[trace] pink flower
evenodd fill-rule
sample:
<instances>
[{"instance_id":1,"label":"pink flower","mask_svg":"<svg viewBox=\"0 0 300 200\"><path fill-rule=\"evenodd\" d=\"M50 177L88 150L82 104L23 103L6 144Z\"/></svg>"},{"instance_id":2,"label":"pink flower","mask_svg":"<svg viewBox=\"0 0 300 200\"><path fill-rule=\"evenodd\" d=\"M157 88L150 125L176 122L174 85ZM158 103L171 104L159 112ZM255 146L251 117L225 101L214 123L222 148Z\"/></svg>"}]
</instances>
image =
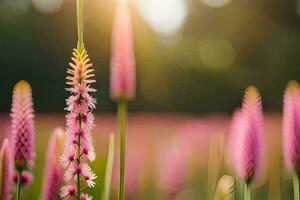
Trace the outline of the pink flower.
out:
<instances>
[{"instance_id":1,"label":"pink flower","mask_svg":"<svg viewBox=\"0 0 300 200\"><path fill-rule=\"evenodd\" d=\"M23 170L21 174L21 185L27 187L31 185L33 179L31 173L27 171ZM14 174L14 183L17 184L18 180L18 174L16 171Z\"/></svg>"},{"instance_id":2,"label":"pink flower","mask_svg":"<svg viewBox=\"0 0 300 200\"><path fill-rule=\"evenodd\" d=\"M298 83L292 80L288 85L286 89L284 94L283 107L283 130L284 152L285 162L288 168L293 171L298 171L300 167L300 88Z\"/></svg>"},{"instance_id":3,"label":"pink flower","mask_svg":"<svg viewBox=\"0 0 300 200\"><path fill-rule=\"evenodd\" d=\"M121 99L126 100L130 100L134 99L135 95L135 62L133 42L133 37L131 19L127 4L128 3L123 2L118 5L114 19L112 34L112 46L111 69L111 98L115 100L119 100Z\"/></svg>"},{"instance_id":4,"label":"pink flower","mask_svg":"<svg viewBox=\"0 0 300 200\"><path fill-rule=\"evenodd\" d=\"M84 179L87 183L89 187L93 187L95 186L95 182L94 181L97 177L92 171L92 170L89 165L85 164L84 164L82 168L82 169L81 173Z\"/></svg>"},{"instance_id":5,"label":"pink flower","mask_svg":"<svg viewBox=\"0 0 300 200\"><path fill-rule=\"evenodd\" d=\"M87 195L88 194L82 194L80 198L80 200L92 200L92 197Z\"/></svg>"},{"instance_id":6,"label":"pink flower","mask_svg":"<svg viewBox=\"0 0 300 200\"><path fill-rule=\"evenodd\" d=\"M230 160L231 166L235 167L236 171L237 169L237 161L239 156L239 151L237 151L239 143L241 133L243 126L243 118L242 111L239 109L238 109L234 111L233 116L231 121L230 130L230 134L228 140L228 153L227 151Z\"/></svg>"},{"instance_id":7,"label":"pink flower","mask_svg":"<svg viewBox=\"0 0 300 200\"><path fill-rule=\"evenodd\" d=\"M68 185L70 186L64 186L61 188L60 195L61 198L65 198L69 196L74 196L76 192L76 188L74 186Z\"/></svg>"},{"instance_id":8,"label":"pink flower","mask_svg":"<svg viewBox=\"0 0 300 200\"><path fill-rule=\"evenodd\" d=\"M19 81L15 86L13 92L11 114L12 122L12 129L14 152L14 156L15 166L17 170L21 170L29 168L33 164L34 154L34 126L33 122L34 114L32 98L31 89L30 85L25 81Z\"/></svg>"},{"instance_id":9,"label":"pink flower","mask_svg":"<svg viewBox=\"0 0 300 200\"><path fill-rule=\"evenodd\" d=\"M92 79L94 76L92 66L89 62L88 54L85 50L80 51L76 49L74 49L72 61L73 61L70 65L71 68L67 70L68 77L66 77L67 83L70 87L66 89L71 93L69 98L66 101L67 105L65 109L69 112L66 116L66 122L67 126L66 133L66 140L64 152L60 159L62 166L66 168L64 176L65 181L69 183L70 182L75 185L78 181L78 176L87 183L88 187L94 187L95 183L94 180L96 176L92 171L88 164L89 162L93 162L96 156L93 145L91 131L94 126L94 116L91 111L95 108L96 101L89 93L97 91L90 86L96 81ZM63 187L61 193L67 196L71 195L68 187ZM78 193L74 194L77 199L81 198L81 190L78 189Z\"/></svg>"},{"instance_id":10,"label":"pink flower","mask_svg":"<svg viewBox=\"0 0 300 200\"><path fill-rule=\"evenodd\" d=\"M169 150L166 154L161 167L161 180L162 188L167 195L172 198L175 198L176 195L185 188L186 181L187 175L187 164L186 166L187 158L187 153L185 147L176 143L177 144L170 148L172 149L166 148Z\"/></svg>"},{"instance_id":11,"label":"pink flower","mask_svg":"<svg viewBox=\"0 0 300 200\"><path fill-rule=\"evenodd\" d=\"M65 139L63 130L60 128L56 128L53 132L50 139L47 150L45 168L44 174L42 199L45 200L54 200L59 199L59 189L61 186L63 182L63 170L59 163L59 157L61 154L63 150L64 146L64 141Z\"/></svg>"},{"instance_id":12,"label":"pink flower","mask_svg":"<svg viewBox=\"0 0 300 200\"><path fill-rule=\"evenodd\" d=\"M12 185L13 165L12 161L11 156L12 155L10 149L8 139L5 139L2 145L0 153L0 199L3 200L10 200L11 198Z\"/></svg>"},{"instance_id":13,"label":"pink flower","mask_svg":"<svg viewBox=\"0 0 300 200\"><path fill-rule=\"evenodd\" d=\"M262 131L263 117L262 108L261 97L258 91L255 87L251 86L246 89L242 106L242 116L240 134L238 137L238 143L236 147L235 151L239 152L236 159L237 165L237 169L239 176L243 179L249 184L257 173L260 166L261 159L262 137Z\"/></svg>"}]
</instances>

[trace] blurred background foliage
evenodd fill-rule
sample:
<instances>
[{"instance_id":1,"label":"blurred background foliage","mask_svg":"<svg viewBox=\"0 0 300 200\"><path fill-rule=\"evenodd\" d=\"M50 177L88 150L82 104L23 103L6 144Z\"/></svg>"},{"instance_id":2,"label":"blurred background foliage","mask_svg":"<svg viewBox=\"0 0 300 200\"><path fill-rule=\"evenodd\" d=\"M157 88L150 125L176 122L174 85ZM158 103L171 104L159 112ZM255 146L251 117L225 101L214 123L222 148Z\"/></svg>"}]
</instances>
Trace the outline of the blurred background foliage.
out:
<instances>
[{"instance_id":1,"label":"blurred background foliage","mask_svg":"<svg viewBox=\"0 0 300 200\"><path fill-rule=\"evenodd\" d=\"M290 79L300 80L300 0L294 0L133 0L129 0L134 23L135 45L137 68L137 100L130 105L133 111L182 111L191 112L230 111L239 105L244 88L251 83L255 85L262 91L264 105L267 110L281 110L283 88ZM40 112L62 112L65 104L63 99L66 97L64 79L71 53L76 44L77 35L76 30L75 0L0 0L0 111L9 111L13 85L20 79L27 79L32 84L36 110ZM98 107L103 111L113 111L115 106L109 99L109 77L110 41L112 21L116 0L86 0L84 9L85 17L85 44L96 69Z\"/></svg>"}]
</instances>

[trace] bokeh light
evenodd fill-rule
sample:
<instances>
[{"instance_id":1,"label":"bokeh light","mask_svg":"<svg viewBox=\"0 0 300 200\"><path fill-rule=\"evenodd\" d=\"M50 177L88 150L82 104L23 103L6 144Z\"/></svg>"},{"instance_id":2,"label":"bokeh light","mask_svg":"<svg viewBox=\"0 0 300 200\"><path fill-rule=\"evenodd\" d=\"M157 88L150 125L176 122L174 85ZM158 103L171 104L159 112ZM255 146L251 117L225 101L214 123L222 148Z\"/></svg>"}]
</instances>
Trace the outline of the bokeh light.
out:
<instances>
[{"instance_id":1,"label":"bokeh light","mask_svg":"<svg viewBox=\"0 0 300 200\"><path fill-rule=\"evenodd\" d=\"M188 8L186 0L162 0L164 1L158 0L138 0L138 7L139 11L142 16L157 33L164 35L170 35L175 33L183 26L187 16L188 12Z\"/></svg>"},{"instance_id":2,"label":"bokeh light","mask_svg":"<svg viewBox=\"0 0 300 200\"><path fill-rule=\"evenodd\" d=\"M209 38L202 41L200 47L200 53L202 61L206 66L212 69L217 70L224 70L229 68L234 63L235 59L236 56L235 51L230 41L225 39L217 38Z\"/></svg>"},{"instance_id":3,"label":"bokeh light","mask_svg":"<svg viewBox=\"0 0 300 200\"><path fill-rule=\"evenodd\" d=\"M0 3L0 14L1 18L5 19L6 18L13 18L11 17L19 16L25 14L28 10L30 6L30 0L1 0Z\"/></svg>"},{"instance_id":4,"label":"bokeh light","mask_svg":"<svg viewBox=\"0 0 300 200\"><path fill-rule=\"evenodd\" d=\"M63 0L32 0L32 3L33 5L39 12L47 14L58 12L61 7L63 2Z\"/></svg>"}]
</instances>

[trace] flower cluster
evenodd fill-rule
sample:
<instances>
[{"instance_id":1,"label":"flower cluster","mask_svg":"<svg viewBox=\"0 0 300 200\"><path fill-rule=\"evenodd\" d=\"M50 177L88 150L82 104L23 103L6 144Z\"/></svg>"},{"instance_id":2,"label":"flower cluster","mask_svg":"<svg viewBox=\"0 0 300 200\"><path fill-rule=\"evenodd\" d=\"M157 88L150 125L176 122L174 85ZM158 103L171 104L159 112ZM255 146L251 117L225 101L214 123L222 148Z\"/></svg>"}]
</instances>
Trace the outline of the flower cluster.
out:
<instances>
[{"instance_id":1,"label":"flower cluster","mask_svg":"<svg viewBox=\"0 0 300 200\"><path fill-rule=\"evenodd\" d=\"M15 86L13 91L12 106L11 111L12 125L12 129L14 152L14 157L15 167L18 171L22 171L27 169L33 164L34 154L34 126L33 122L34 114L32 98L32 94L30 85L25 81L19 81Z\"/></svg>"},{"instance_id":2,"label":"flower cluster","mask_svg":"<svg viewBox=\"0 0 300 200\"><path fill-rule=\"evenodd\" d=\"M262 108L261 97L258 91L255 87L251 86L246 89L243 103L241 112L242 118L240 121L242 127L239 128L240 132L236 142L236 151L239 152L235 154L236 158L237 170L240 177L248 183L250 183L256 174L259 168L261 159L262 137L262 131L263 117Z\"/></svg>"},{"instance_id":3,"label":"flower cluster","mask_svg":"<svg viewBox=\"0 0 300 200\"><path fill-rule=\"evenodd\" d=\"M79 199L92 199L87 195L82 193L80 186L82 180L89 186L87 187L94 187L95 183L94 180L96 176L92 171L88 164L89 162L93 162L96 156L93 145L91 133L91 129L93 128L94 120L94 116L91 111L95 108L96 101L90 94L91 92L95 92L95 89L91 88L91 84L96 81L92 79L94 76L92 66L89 62L90 60L86 51L85 50L79 51L78 49L74 49L72 58L73 63L69 63L70 67L67 71L66 83L70 86L66 90L71 93L70 97L66 100L67 105L66 109L68 113L66 116L67 123L66 136L66 143L63 155L61 157L61 161L66 170L64 178L67 183L68 184L61 189L61 197L75 196Z\"/></svg>"}]
</instances>

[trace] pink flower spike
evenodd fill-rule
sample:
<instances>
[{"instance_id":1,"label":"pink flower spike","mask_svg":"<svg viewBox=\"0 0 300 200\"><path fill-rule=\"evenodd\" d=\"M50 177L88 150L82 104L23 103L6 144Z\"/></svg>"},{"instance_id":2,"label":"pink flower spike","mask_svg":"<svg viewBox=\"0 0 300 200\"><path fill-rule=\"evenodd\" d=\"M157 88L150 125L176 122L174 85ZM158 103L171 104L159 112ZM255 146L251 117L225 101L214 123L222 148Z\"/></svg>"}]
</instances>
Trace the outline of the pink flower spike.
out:
<instances>
[{"instance_id":1,"label":"pink flower spike","mask_svg":"<svg viewBox=\"0 0 300 200\"><path fill-rule=\"evenodd\" d=\"M34 135L35 137L34 128L34 121L33 123L34 114L31 89L30 85L25 81L22 80L17 83L14 88L13 92L11 114L12 132L13 138L14 154L14 158L15 166L17 170L22 170L27 169L33 164L34 154Z\"/></svg>"},{"instance_id":2,"label":"pink flower spike","mask_svg":"<svg viewBox=\"0 0 300 200\"><path fill-rule=\"evenodd\" d=\"M66 140L64 150L60 160L63 167L65 168L64 179L67 184L71 183L76 186L77 192L73 194L78 200L82 195L81 183L86 182L89 187L95 186L94 180L96 177L90 169L88 163L94 161L96 156L93 145L92 138L92 133L91 131L94 126L94 116L92 112L95 108L96 100L89 94L96 91L96 90L92 88L91 84L95 82L94 78L94 69L92 69L92 65L85 49L79 50L74 48L72 62L67 72L66 83L70 86L66 90L70 92L70 96L66 101L67 105L65 109L69 112L66 116L66 121L67 127L65 132ZM60 193L64 194L68 193L72 196L65 186ZM87 174L87 169L89 169L89 174Z\"/></svg>"},{"instance_id":3,"label":"pink flower spike","mask_svg":"<svg viewBox=\"0 0 300 200\"><path fill-rule=\"evenodd\" d=\"M128 100L133 100L135 96L135 89L136 85L135 74L135 58L134 54L132 22L127 3L121 1L117 7L114 19L112 34L112 39L111 62L111 82L110 86L111 94L111 98L115 100L121 100L119 99Z\"/></svg>"},{"instance_id":4,"label":"pink flower spike","mask_svg":"<svg viewBox=\"0 0 300 200\"><path fill-rule=\"evenodd\" d=\"M262 108L261 97L258 91L255 87L251 86L246 89L242 106L242 114L241 129L240 134L238 138L238 142L236 151L240 152L236 159L238 172L239 176L249 184L253 179L257 173L260 167L261 160L262 154L262 131L263 117Z\"/></svg>"},{"instance_id":5,"label":"pink flower spike","mask_svg":"<svg viewBox=\"0 0 300 200\"><path fill-rule=\"evenodd\" d=\"M10 149L8 139L5 139L2 145L0 153L0 199L3 200L10 200L12 195L11 194L12 189L12 185L13 165L12 161L11 156L12 155Z\"/></svg>"},{"instance_id":6,"label":"pink flower spike","mask_svg":"<svg viewBox=\"0 0 300 200\"><path fill-rule=\"evenodd\" d=\"M239 152L237 149L239 149L238 144L239 146L240 137L242 129L243 122L242 111L239 109L238 109L234 111L231 122L230 127L230 133L228 139L228 146L227 153L231 166L235 167L235 170L237 170L237 162L239 155L240 157Z\"/></svg>"},{"instance_id":7,"label":"pink flower spike","mask_svg":"<svg viewBox=\"0 0 300 200\"><path fill-rule=\"evenodd\" d=\"M283 132L284 152L285 162L290 171L299 172L300 168L300 88L299 84L295 81L290 81L286 89L284 94L283 105Z\"/></svg>"},{"instance_id":8,"label":"pink flower spike","mask_svg":"<svg viewBox=\"0 0 300 200\"><path fill-rule=\"evenodd\" d=\"M63 171L62 167L59 163L59 158L63 150L65 141L64 131L60 128L56 128L53 132L50 139L47 150L45 167L42 194L42 200L54 200L59 199L59 190L62 185L63 181Z\"/></svg>"}]
</instances>

